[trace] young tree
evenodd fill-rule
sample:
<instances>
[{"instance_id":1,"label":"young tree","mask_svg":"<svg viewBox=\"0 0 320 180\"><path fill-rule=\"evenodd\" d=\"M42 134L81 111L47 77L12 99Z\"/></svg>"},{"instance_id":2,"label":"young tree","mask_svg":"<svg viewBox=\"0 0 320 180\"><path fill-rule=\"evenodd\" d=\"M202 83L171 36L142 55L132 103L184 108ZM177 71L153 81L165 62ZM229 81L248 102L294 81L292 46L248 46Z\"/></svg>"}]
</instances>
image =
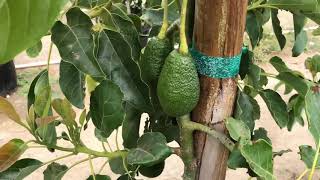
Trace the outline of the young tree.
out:
<instances>
[{"instance_id":1,"label":"young tree","mask_svg":"<svg viewBox=\"0 0 320 180\"><path fill-rule=\"evenodd\" d=\"M263 128L255 129L255 120L260 119L260 106L255 99L258 95L264 100L273 118L280 128L286 128L290 131L296 122L303 125L306 121L317 145L316 151L311 146L303 145L299 147L301 159L305 162L307 169L301 177L309 172L309 179L313 177L315 169L319 168L319 115L320 101L318 72L320 72L319 55L306 59L306 66L314 76L312 80L306 78L299 72L291 70L279 57L274 57L269 61L279 73L271 75L254 63L254 49L263 37L263 25L271 19L275 35L279 42L281 49L287 44L277 15L279 10L285 10L292 13L295 32L295 43L291 54L296 57L303 52L307 43L307 35L303 28L307 17L320 25L318 0L236 0L161 0L134 1L102 0L75 0L68 3L64 0L38 0L28 1L14 2L6 0L0 2L0 50L0 63L6 63L18 53L38 43L40 38L50 33L52 42L58 49L61 57L59 83L64 99L52 99L48 68L39 73L30 85L28 96L28 113L25 121L19 116L10 102L0 96L0 112L5 114L16 123L22 126L34 137L30 140L13 139L0 148L0 179L22 179L43 166L47 166L44 175L44 179L61 179L69 169L83 162L89 161L91 174L87 179L110 179L109 176L94 171L91 159L101 158L106 160L101 169L108 163L114 173L119 175L118 179L134 179L139 175L150 177L157 177L162 173L166 158L173 154L179 155L185 164L184 179L225 179L226 168L247 168L250 176L265 179L275 179L273 172L273 158L284 152L273 152L272 143ZM18 159L26 150L35 147L42 147L52 151L65 151L65 155L46 162L33 159ZM92 149L81 140L81 134L85 129L90 120L95 127L95 135L102 145L101 149ZM268 77L277 79L290 92L295 93L286 103L277 92L266 88ZM117 143L117 150L105 148L110 134L122 127L123 149ZM73 156L77 156L80 152L89 156L68 167L55 161ZM144 125L144 134L139 134L141 113L148 113L149 117ZM243 46L244 30L250 38L250 45ZM170 141L177 141L181 147L175 148L167 146ZM84 102L86 88L90 97L90 106ZM68 131L57 134L57 126L62 126ZM74 108L82 109L81 115L77 119ZM69 146L60 145L60 141L69 141ZM48 12L46 17L42 12ZM147 43L142 43L148 37Z\"/></svg>"}]
</instances>

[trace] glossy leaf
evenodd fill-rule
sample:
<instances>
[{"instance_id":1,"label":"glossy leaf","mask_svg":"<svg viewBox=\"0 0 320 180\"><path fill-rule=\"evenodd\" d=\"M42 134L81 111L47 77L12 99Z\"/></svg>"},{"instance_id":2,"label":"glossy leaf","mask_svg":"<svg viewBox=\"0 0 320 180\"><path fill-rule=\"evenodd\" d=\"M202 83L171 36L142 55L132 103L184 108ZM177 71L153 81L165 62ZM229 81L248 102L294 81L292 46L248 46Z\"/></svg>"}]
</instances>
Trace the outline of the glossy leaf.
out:
<instances>
[{"instance_id":1,"label":"glossy leaf","mask_svg":"<svg viewBox=\"0 0 320 180\"><path fill-rule=\"evenodd\" d=\"M304 111L305 102L304 98L298 95L298 94L294 94L289 100L288 104L289 120L287 127L290 132L291 130L296 121L297 122L301 125L304 125L304 121L302 115L303 109Z\"/></svg>"},{"instance_id":2,"label":"glossy leaf","mask_svg":"<svg viewBox=\"0 0 320 180\"><path fill-rule=\"evenodd\" d=\"M31 106L32 105L33 105L35 101L35 94L34 90L37 83L39 79L43 74L47 72L47 70L44 70L40 72L34 79L31 83L28 93L28 100L27 105L28 103L28 110Z\"/></svg>"},{"instance_id":3,"label":"glossy leaf","mask_svg":"<svg viewBox=\"0 0 320 180\"><path fill-rule=\"evenodd\" d=\"M255 120L259 119L260 117L260 107L255 99L248 95L243 92L239 91L237 100L236 105L235 114L235 118L240 120L243 121L250 130L252 132L255 126Z\"/></svg>"},{"instance_id":4,"label":"glossy leaf","mask_svg":"<svg viewBox=\"0 0 320 180\"><path fill-rule=\"evenodd\" d=\"M13 106L9 101L4 98L0 96L0 113L3 113L4 114L12 120L17 123L21 125L23 125L23 124L20 117Z\"/></svg>"},{"instance_id":5,"label":"glossy leaf","mask_svg":"<svg viewBox=\"0 0 320 180\"><path fill-rule=\"evenodd\" d=\"M6 0L1 3L0 9L0 30L0 64L7 62L14 58L17 54L21 52L27 48L37 43L50 29L56 20L60 12L67 1L65 0L32 0L16 1Z\"/></svg>"},{"instance_id":6,"label":"glossy leaf","mask_svg":"<svg viewBox=\"0 0 320 180\"><path fill-rule=\"evenodd\" d=\"M292 56L295 57L299 56L302 52L303 53L307 45L308 40L308 36L306 31L303 29L305 25L306 21L306 17L304 15L298 14L293 14L294 25L295 37L295 41L294 46L292 50Z\"/></svg>"},{"instance_id":7,"label":"glossy leaf","mask_svg":"<svg viewBox=\"0 0 320 180\"><path fill-rule=\"evenodd\" d=\"M147 166L140 166L139 171L140 174L146 177L153 178L160 176L163 171L165 166L165 162L161 162L161 163L151 166L145 167Z\"/></svg>"},{"instance_id":8,"label":"glossy leaf","mask_svg":"<svg viewBox=\"0 0 320 180\"><path fill-rule=\"evenodd\" d=\"M49 83L49 78L48 71L44 71L36 82L35 86L34 87L34 95L35 99L34 103L34 107L36 114L40 117L45 117L49 115L51 99L51 87Z\"/></svg>"},{"instance_id":9,"label":"glossy leaf","mask_svg":"<svg viewBox=\"0 0 320 180\"><path fill-rule=\"evenodd\" d=\"M231 153L230 155L227 163L229 168L232 169L236 170L238 168L249 168L249 166L247 162L246 161L246 160L242 155L239 149L234 149Z\"/></svg>"},{"instance_id":10,"label":"glossy leaf","mask_svg":"<svg viewBox=\"0 0 320 180\"><path fill-rule=\"evenodd\" d=\"M256 12L249 11L246 18L246 32L248 33L252 47L255 48L259 43L262 37L263 32L262 25L257 16L257 12L255 11Z\"/></svg>"},{"instance_id":11,"label":"glossy leaf","mask_svg":"<svg viewBox=\"0 0 320 180\"><path fill-rule=\"evenodd\" d=\"M272 57L269 62L270 62L270 63L279 73L284 72L292 72L292 70L288 68L288 67L283 61L280 57L276 56L274 57Z\"/></svg>"},{"instance_id":12,"label":"glossy leaf","mask_svg":"<svg viewBox=\"0 0 320 180\"><path fill-rule=\"evenodd\" d=\"M12 139L7 143L0 147L0 172L2 172L6 170L17 161L22 154L26 151L28 147L23 140L17 139Z\"/></svg>"},{"instance_id":13,"label":"glossy leaf","mask_svg":"<svg viewBox=\"0 0 320 180\"><path fill-rule=\"evenodd\" d=\"M59 83L61 90L70 103L78 108L83 109L84 107L85 89L85 77L83 73L82 73L72 64L62 60L60 63L60 69L59 71L60 75L59 79Z\"/></svg>"},{"instance_id":14,"label":"glossy leaf","mask_svg":"<svg viewBox=\"0 0 320 180\"><path fill-rule=\"evenodd\" d=\"M304 146L299 146L299 151L300 149L299 153L302 161L304 162L308 169L311 169L313 164L316 153L316 152L311 146L303 145ZM316 168L320 169L320 159L318 159L318 161L316 165Z\"/></svg>"},{"instance_id":15,"label":"glossy leaf","mask_svg":"<svg viewBox=\"0 0 320 180\"><path fill-rule=\"evenodd\" d=\"M279 44L280 48L283 49L285 47L286 43L286 38L283 34L281 24L280 26L280 22L278 16L278 10L273 10L275 9L271 10L271 14L272 22L273 29Z\"/></svg>"},{"instance_id":16,"label":"glossy leaf","mask_svg":"<svg viewBox=\"0 0 320 180\"><path fill-rule=\"evenodd\" d=\"M92 120L96 128L103 132L104 137L108 137L112 132L114 130L121 126L124 116L123 97L123 93L121 92L119 87L109 80L104 80L106 81L101 82L99 86L92 92L90 100L90 112Z\"/></svg>"},{"instance_id":17,"label":"glossy leaf","mask_svg":"<svg viewBox=\"0 0 320 180\"><path fill-rule=\"evenodd\" d=\"M226 120L226 128L227 128L230 135L235 141L246 140L250 140L251 138L251 132L247 125L242 121L241 120L237 120L233 118L229 118L227 119Z\"/></svg>"},{"instance_id":18,"label":"glossy leaf","mask_svg":"<svg viewBox=\"0 0 320 180\"><path fill-rule=\"evenodd\" d=\"M287 85L291 87L297 91L301 96L305 96L308 90L308 84L306 80L300 77L294 73L292 72L282 72L282 73L275 77L285 83Z\"/></svg>"},{"instance_id":19,"label":"glossy leaf","mask_svg":"<svg viewBox=\"0 0 320 180\"><path fill-rule=\"evenodd\" d=\"M84 7L92 9L93 8L100 5L107 4L105 3L109 2L109 0L79 0L78 3L78 5Z\"/></svg>"},{"instance_id":20,"label":"glossy leaf","mask_svg":"<svg viewBox=\"0 0 320 180\"><path fill-rule=\"evenodd\" d=\"M61 165L57 163L54 162L50 164L43 173L44 177L44 180L61 180L63 176L64 176L68 169L69 168L65 165Z\"/></svg>"},{"instance_id":21,"label":"glossy leaf","mask_svg":"<svg viewBox=\"0 0 320 180\"><path fill-rule=\"evenodd\" d=\"M287 106L283 99L281 97L278 93L269 89L265 89L267 90L263 90L259 93L265 102L272 116L280 128L286 127L288 123L289 117L288 118Z\"/></svg>"},{"instance_id":22,"label":"glossy leaf","mask_svg":"<svg viewBox=\"0 0 320 180\"><path fill-rule=\"evenodd\" d=\"M248 144L244 146L241 150L241 153L244 157L252 170L263 179L274 180L275 178L273 174L273 155L272 146L264 140L259 140L252 144L252 145Z\"/></svg>"},{"instance_id":23,"label":"glossy leaf","mask_svg":"<svg viewBox=\"0 0 320 180\"><path fill-rule=\"evenodd\" d=\"M142 111L151 111L151 107L150 103L148 87L141 79L140 74L140 70L138 65L132 58L130 51L130 46L123 37L120 33L114 31L106 30L99 33L96 40L97 47L97 51L96 55L99 62L103 70L112 81L119 86L121 90L124 94L124 100L131 104L136 108Z\"/></svg>"},{"instance_id":24,"label":"glossy leaf","mask_svg":"<svg viewBox=\"0 0 320 180\"><path fill-rule=\"evenodd\" d=\"M112 159L109 161L109 165L113 173L118 174L126 174L128 170L130 173L130 171L134 171L138 168L136 166L130 165L127 163L127 159L124 157L119 157Z\"/></svg>"},{"instance_id":25,"label":"glossy leaf","mask_svg":"<svg viewBox=\"0 0 320 180\"><path fill-rule=\"evenodd\" d=\"M40 41L38 42L34 45L26 50L27 55L32 58L37 57L40 53L42 49L42 42Z\"/></svg>"},{"instance_id":26,"label":"glossy leaf","mask_svg":"<svg viewBox=\"0 0 320 180\"><path fill-rule=\"evenodd\" d=\"M130 150L128 154L127 159L129 164L140 165L151 166L160 163L172 154L172 152L171 148L166 145L167 142L165 136L164 137L161 133L155 132L151 133L146 133L140 137L137 144L137 148Z\"/></svg>"},{"instance_id":27,"label":"glossy leaf","mask_svg":"<svg viewBox=\"0 0 320 180\"><path fill-rule=\"evenodd\" d=\"M254 130L254 132L252 138L253 141L258 141L256 140L262 139L269 143L269 144L273 144L272 143L270 139L267 134L269 133L265 130L267 129L261 128L258 129Z\"/></svg>"},{"instance_id":28,"label":"glossy leaf","mask_svg":"<svg viewBox=\"0 0 320 180\"><path fill-rule=\"evenodd\" d=\"M75 127L76 125L75 119L76 117L76 112L73 110L71 105L69 101L65 99L54 99L52 102L52 106L57 113L62 117L63 121L66 125L70 127L74 125Z\"/></svg>"},{"instance_id":29,"label":"glossy leaf","mask_svg":"<svg viewBox=\"0 0 320 180\"><path fill-rule=\"evenodd\" d=\"M23 159L16 161L11 167L6 170L0 173L0 179L7 180L22 180L29 175L38 169L42 166L42 162L38 160L34 159Z\"/></svg>"},{"instance_id":30,"label":"glossy leaf","mask_svg":"<svg viewBox=\"0 0 320 180\"><path fill-rule=\"evenodd\" d=\"M249 68L248 77L248 83L256 89L260 89L268 83L268 79L264 76L261 74L264 73L264 70L258 66L254 64L250 64Z\"/></svg>"},{"instance_id":31,"label":"glossy leaf","mask_svg":"<svg viewBox=\"0 0 320 180\"><path fill-rule=\"evenodd\" d=\"M140 121L142 113L140 110L138 110L131 105L127 103L125 109L125 114L126 112L125 118L122 125L122 130L123 146L126 148L135 148L137 145L137 141L139 138Z\"/></svg>"},{"instance_id":32,"label":"glossy leaf","mask_svg":"<svg viewBox=\"0 0 320 180\"><path fill-rule=\"evenodd\" d=\"M109 176L105 175L96 174L95 177L95 179L92 175L87 178L87 180L111 180L111 178Z\"/></svg>"},{"instance_id":33,"label":"glossy leaf","mask_svg":"<svg viewBox=\"0 0 320 180\"><path fill-rule=\"evenodd\" d=\"M72 64L78 68L81 71L94 77L105 77L105 75L102 71L100 67L94 54L94 43L92 34L91 30L93 25L90 18L78 8L71 8L66 15L67 19L67 24L63 24L61 21L56 22L52 29L52 35L51 39L56 45L63 60Z\"/></svg>"},{"instance_id":34,"label":"glossy leaf","mask_svg":"<svg viewBox=\"0 0 320 180\"><path fill-rule=\"evenodd\" d=\"M313 137L316 143L318 143L320 138L320 125L319 127L320 121L320 98L319 87L317 86L312 88L308 91L308 92L305 98L305 107L306 115L308 120L309 126L309 130Z\"/></svg>"}]
</instances>

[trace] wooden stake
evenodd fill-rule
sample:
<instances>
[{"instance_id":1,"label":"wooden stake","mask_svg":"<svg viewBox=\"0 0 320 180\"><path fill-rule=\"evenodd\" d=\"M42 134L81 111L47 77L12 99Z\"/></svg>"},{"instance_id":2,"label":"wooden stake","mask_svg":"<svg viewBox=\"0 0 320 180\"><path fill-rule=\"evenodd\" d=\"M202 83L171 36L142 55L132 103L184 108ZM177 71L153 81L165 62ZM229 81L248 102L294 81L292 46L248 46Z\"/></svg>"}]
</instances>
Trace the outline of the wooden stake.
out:
<instances>
[{"instance_id":1,"label":"wooden stake","mask_svg":"<svg viewBox=\"0 0 320 180\"><path fill-rule=\"evenodd\" d=\"M209 56L221 57L238 55L241 51L243 43L243 36L245 28L245 23L247 7L247 0L196 0L195 11L194 40L197 50ZM226 132L224 119L232 115L237 92L237 88L236 79L232 78L226 79L216 79L200 76L201 90L201 95L200 100L196 108L192 114L192 120L208 125L221 132ZM213 138L208 136L204 133L196 132L194 136L194 142L195 150L198 166L197 179L202 180L224 180L226 175L227 163L229 152L220 142Z\"/></svg>"}]
</instances>

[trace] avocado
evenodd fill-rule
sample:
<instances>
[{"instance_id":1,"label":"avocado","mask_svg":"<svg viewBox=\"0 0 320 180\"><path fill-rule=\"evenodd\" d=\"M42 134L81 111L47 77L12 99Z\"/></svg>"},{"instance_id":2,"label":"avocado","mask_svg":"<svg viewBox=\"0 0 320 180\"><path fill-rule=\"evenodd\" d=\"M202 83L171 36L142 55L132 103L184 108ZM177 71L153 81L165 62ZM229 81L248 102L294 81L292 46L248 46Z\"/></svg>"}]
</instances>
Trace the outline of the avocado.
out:
<instances>
[{"instance_id":1,"label":"avocado","mask_svg":"<svg viewBox=\"0 0 320 180\"><path fill-rule=\"evenodd\" d=\"M178 117L182 116L191 112L197 104L199 98L200 90L199 79L196 68L193 58L189 55L180 54L177 50L173 50L166 59L160 75L157 87L157 93L161 106L166 114L171 116Z\"/></svg>"},{"instance_id":2,"label":"avocado","mask_svg":"<svg viewBox=\"0 0 320 180\"><path fill-rule=\"evenodd\" d=\"M172 50L173 48L172 44L168 38L160 39L158 37L154 37L149 40L141 57L140 62L141 74L142 78L145 82L149 84L153 82L157 83L161 70L164 64L164 62L166 58Z\"/></svg>"}]
</instances>

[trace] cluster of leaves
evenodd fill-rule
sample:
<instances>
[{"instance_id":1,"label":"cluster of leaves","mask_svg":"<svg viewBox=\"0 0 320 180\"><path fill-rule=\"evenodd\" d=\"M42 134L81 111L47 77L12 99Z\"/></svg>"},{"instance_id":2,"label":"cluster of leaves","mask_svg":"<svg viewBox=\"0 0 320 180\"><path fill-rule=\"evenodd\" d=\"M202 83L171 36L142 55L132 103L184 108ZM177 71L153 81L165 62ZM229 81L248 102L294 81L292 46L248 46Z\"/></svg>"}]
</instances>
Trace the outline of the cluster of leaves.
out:
<instances>
[{"instance_id":1,"label":"cluster of leaves","mask_svg":"<svg viewBox=\"0 0 320 180\"><path fill-rule=\"evenodd\" d=\"M12 29L0 32L0 37L8 37L8 42L0 42L0 54L0 62L4 63L20 51L29 47L27 51L30 56L36 56L41 50L40 38L52 27L50 32L52 41L57 47L61 56L59 85L66 99L52 99L48 70L41 71L31 84L28 96L28 113L26 121L22 120L8 101L0 98L0 112L7 114L12 120L26 128L34 136L34 140L26 142L18 139L13 139L0 148L0 179L22 179L42 166L49 165L44 172L45 179L61 179L66 172L75 165L69 167L50 161L45 163L35 159L17 159L34 143L42 145L51 151L60 150L70 152L65 158L82 152L90 156L76 164L99 157L108 158L112 172L120 175L119 179L134 179L137 173L150 177L156 177L163 171L165 159L174 152L166 143L174 141L179 142L179 128L174 117L169 117L152 100L155 93L140 77L139 57L147 39L158 34L162 21L163 11L160 0L148 0L144 5L140 0L129 3L115 0L80 0L72 2L61 15L67 20L54 22L66 1L46 0L51 6L37 6L37 10L32 11L35 15L26 16L27 11L20 10L28 5L29 1L14 4L10 1L0 0L0 12L18 12L19 16L11 23L22 25L18 28L28 32L36 24L43 24L32 31L34 36L27 36ZM234 117L226 120L226 124L231 137L236 143L228 161L229 168L248 168L250 176L257 176L267 179L274 179L273 170L273 158L281 153L273 152L271 142L264 128L255 129L255 121L260 119L260 107L255 99L258 95L264 100L274 119L280 128L286 128L290 131L296 122L303 126L307 119L309 130L318 146L320 134L319 123L320 95L319 81L316 76L320 71L319 56L307 59L305 64L313 76L313 80L306 79L302 73L292 70L278 57L274 57L269 61L277 71L277 75L270 75L252 61L255 54L251 51L242 57L239 88ZM307 17L320 24L318 0L253 0L249 2L246 30L250 38L252 50L259 45L259 41L263 38L263 25L271 19L276 37L282 50L286 43L277 15L279 10L292 11L296 42L292 50L292 56L298 56L303 52L307 43L307 34L303 29ZM90 119L95 127L95 135L103 144L107 143L110 134L122 127L123 149L114 151L103 147L104 151L96 151L89 148L81 141L80 135L87 127ZM267 89L268 77L279 79L279 86L284 85L286 90L284 94L293 94L288 103L275 90ZM302 145L300 149L301 158L310 170L314 156L318 153L310 146ZM180 0L170 0L169 5L169 22L174 23L179 17ZM149 118L146 123L143 136L139 135L141 113L149 113ZM85 103L86 89L90 95L90 107L86 109ZM111 179L106 175L98 174L87 179ZM16 37L25 41L16 45L9 45ZM58 141L69 141L70 147L60 147ZM60 136L56 133L56 128L63 125L65 129ZM11 21L7 16L0 15L0 21L6 22ZM80 117L76 118L74 107L82 110ZM38 15L42 12L50 12L48 17ZM25 24L25 17L30 17L29 24ZM31 17L40 17L34 21ZM1 29L7 26L0 24Z\"/></svg>"}]
</instances>

